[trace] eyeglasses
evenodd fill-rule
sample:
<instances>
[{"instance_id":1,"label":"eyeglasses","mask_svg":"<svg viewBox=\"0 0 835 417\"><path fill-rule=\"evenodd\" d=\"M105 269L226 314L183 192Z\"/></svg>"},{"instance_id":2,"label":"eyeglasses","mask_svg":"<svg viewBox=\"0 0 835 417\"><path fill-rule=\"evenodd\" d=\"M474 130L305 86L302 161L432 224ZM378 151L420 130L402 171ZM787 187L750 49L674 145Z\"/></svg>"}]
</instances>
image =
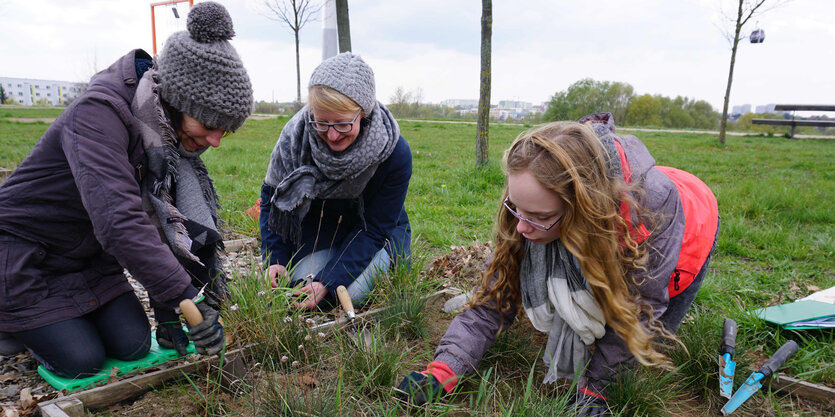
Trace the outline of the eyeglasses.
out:
<instances>
[{"instance_id":1,"label":"eyeglasses","mask_svg":"<svg viewBox=\"0 0 835 417\"><path fill-rule=\"evenodd\" d=\"M518 213L512 208L508 205L509 197L508 195L503 203L506 209L515 217L521 221L523 221L530 225L534 228L541 231L547 231L554 227L561 219L564 215L560 215L550 226L545 226L530 220L522 216Z\"/></svg>"},{"instance_id":2,"label":"eyeglasses","mask_svg":"<svg viewBox=\"0 0 835 417\"><path fill-rule=\"evenodd\" d=\"M313 120L314 119L309 120L309 123L313 129L319 132L328 132L331 127L337 132L342 133L346 133L350 132L353 128L354 124L357 120L362 111L361 108L351 122L343 122L329 123Z\"/></svg>"}]
</instances>

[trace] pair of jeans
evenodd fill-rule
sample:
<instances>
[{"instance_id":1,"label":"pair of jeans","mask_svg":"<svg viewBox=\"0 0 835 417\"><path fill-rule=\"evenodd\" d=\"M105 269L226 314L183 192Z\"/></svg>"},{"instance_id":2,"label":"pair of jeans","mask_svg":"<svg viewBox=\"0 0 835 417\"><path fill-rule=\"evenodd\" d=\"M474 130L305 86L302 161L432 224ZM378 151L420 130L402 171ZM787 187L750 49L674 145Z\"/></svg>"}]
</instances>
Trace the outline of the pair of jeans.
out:
<instances>
[{"instance_id":1,"label":"pair of jeans","mask_svg":"<svg viewBox=\"0 0 835 417\"><path fill-rule=\"evenodd\" d=\"M12 333L13 337L24 344L32 354L45 368L58 375L69 378L91 376L99 371L106 357L129 361L142 358L149 352L151 343L151 331L149 322L142 305L133 292L128 292L117 297L96 310L81 317L73 318L30 330Z\"/></svg>"},{"instance_id":2,"label":"pair of jeans","mask_svg":"<svg viewBox=\"0 0 835 417\"><path fill-rule=\"evenodd\" d=\"M387 251L383 248L375 254L370 263L354 281L346 288L353 302L357 306L362 305L368 298L375 285L375 280L378 274L388 270L391 264L391 260ZM291 281L291 287L299 284L304 285L308 284L311 280L308 276L314 276L320 272L334 255L334 251L327 249L314 252L302 258L293 270Z\"/></svg>"}]
</instances>

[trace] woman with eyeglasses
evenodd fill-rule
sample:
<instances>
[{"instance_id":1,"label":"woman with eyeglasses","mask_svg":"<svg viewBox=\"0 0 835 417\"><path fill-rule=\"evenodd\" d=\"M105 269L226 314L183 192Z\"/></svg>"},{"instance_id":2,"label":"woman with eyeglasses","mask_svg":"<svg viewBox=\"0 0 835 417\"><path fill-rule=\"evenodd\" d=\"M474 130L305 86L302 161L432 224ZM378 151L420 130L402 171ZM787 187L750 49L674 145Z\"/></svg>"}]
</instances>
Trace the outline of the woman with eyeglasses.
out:
<instances>
[{"instance_id":1,"label":"woman with eyeglasses","mask_svg":"<svg viewBox=\"0 0 835 417\"><path fill-rule=\"evenodd\" d=\"M645 146L634 136L616 136L611 113L595 114L576 122L556 122L522 134L503 155L506 183L497 218L494 253L467 310L455 316L426 371L407 376L397 388L417 403L451 391L460 376L472 372L499 332L512 323L521 307L536 329L549 334L543 357L548 368L543 384L579 376L577 405L580 415L606 415L605 391L618 369L638 362L644 365L666 366L671 363L653 342L659 337L672 340L704 278L717 236L719 218L716 200L709 188L695 176L673 168L657 166Z\"/></svg>"},{"instance_id":2,"label":"woman with eyeglasses","mask_svg":"<svg viewBox=\"0 0 835 417\"><path fill-rule=\"evenodd\" d=\"M275 288L281 276L287 278L291 286L300 286L296 293L307 297L295 304L305 309L334 304L336 289L341 285L346 287L353 301L360 304L366 301L375 284L375 278L398 262L409 262L411 231L404 203L411 175L412 162L410 149L390 111L376 99L373 70L357 55L347 52L325 60L314 70L309 83L309 102L284 127L273 151L261 193L260 227L262 240L262 255L269 264L267 278Z\"/></svg>"}]
</instances>

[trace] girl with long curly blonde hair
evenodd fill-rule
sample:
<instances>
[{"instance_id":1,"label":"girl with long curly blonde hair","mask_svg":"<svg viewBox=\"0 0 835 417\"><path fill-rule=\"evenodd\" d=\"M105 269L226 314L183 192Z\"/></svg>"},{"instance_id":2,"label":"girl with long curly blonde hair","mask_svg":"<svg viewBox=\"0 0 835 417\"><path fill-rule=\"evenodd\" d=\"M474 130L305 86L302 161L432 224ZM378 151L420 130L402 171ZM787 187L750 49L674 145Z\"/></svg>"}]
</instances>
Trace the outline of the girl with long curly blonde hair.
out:
<instances>
[{"instance_id":1,"label":"girl with long curly blonde hair","mask_svg":"<svg viewBox=\"0 0 835 417\"><path fill-rule=\"evenodd\" d=\"M536 329L549 334L544 359L549 368L544 382L579 377L579 392L586 415L605 414L605 390L617 371L636 362L651 366L668 366L671 362L654 346L658 336L672 339L704 278L718 231L718 208L711 190L695 176L674 168L658 167L644 145L634 136L617 137L610 113L590 115L579 122L555 122L521 134L504 154L503 163L506 181L496 220L495 250L468 308L453 320L426 372L409 375L398 388L412 394L436 385L440 392L450 391L460 375L471 372L502 329L511 324L521 307Z\"/></svg>"}]
</instances>

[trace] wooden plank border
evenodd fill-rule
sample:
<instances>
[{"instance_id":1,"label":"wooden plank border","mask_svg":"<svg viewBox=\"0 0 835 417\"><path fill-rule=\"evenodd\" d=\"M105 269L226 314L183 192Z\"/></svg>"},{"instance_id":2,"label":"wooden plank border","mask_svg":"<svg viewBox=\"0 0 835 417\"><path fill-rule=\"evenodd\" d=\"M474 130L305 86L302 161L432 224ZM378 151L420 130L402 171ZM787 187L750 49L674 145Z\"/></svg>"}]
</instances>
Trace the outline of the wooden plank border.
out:
<instances>
[{"instance_id":1,"label":"wooden plank border","mask_svg":"<svg viewBox=\"0 0 835 417\"><path fill-rule=\"evenodd\" d=\"M84 409L99 409L140 395L150 390L155 386L167 381L182 378L188 374L195 374L204 372L221 359L218 355L192 362L132 377L119 381L43 402L38 404L41 414L50 417L82 417ZM230 368L232 373L243 372L245 368L242 364L256 343L248 346L226 352L224 359L224 371ZM439 297L446 295L454 296L462 292L456 288L448 288L423 297L427 303ZM338 319L314 326L313 329L339 328L350 324L346 319ZM356 318L369 318L387 309L383 307L358 314Z\"/></svg>"}]
</instances>

